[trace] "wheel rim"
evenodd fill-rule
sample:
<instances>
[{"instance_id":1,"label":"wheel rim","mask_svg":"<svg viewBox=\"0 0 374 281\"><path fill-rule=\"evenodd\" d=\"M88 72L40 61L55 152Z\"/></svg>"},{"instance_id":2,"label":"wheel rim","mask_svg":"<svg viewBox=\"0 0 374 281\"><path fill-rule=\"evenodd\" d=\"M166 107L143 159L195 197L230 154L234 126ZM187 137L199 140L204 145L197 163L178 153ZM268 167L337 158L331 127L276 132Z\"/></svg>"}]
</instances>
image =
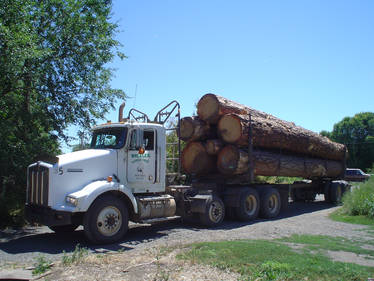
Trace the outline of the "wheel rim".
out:
<instances>
[{"instance_id":1,"label":"wheel rim","mask_svg":"<svg viewBox=\"0 0 374 281\"><path fill-rule=\"evenodd\" d=\"M268 204L269 210L271 213L275 213L277 210L278 203L278 199L276 195L274 194L272 194L269 199Z\"/></svg>"},{"instance_id":2,"label":"wheel rim","mask_svg":"<svg viewBox=\"0 0 374 281\"><path fill-rule=\"evenodd\" d=\"M251 216L255 214L257 207L257 201L255 196L253 195L248 195L245 202L245 211L247 214L247 215Z\"/></svg>"},{"instance_id":3,"label":"wheel rim","mask_svg":"<svg viewBox=\"0 0 374 281\"><path fill-rule=\"evenodd\" d=\"M223 213L223 206L217 202L212 202L209 209L209 217L212 222L216 223L220 221L222 217Z\"/></svg>"},{"instance_id":4,"label":"wheel rim","mask_svg":"<svg viewBox=\"0 0 374 281\"><path fill-rule=\"evenodd\" d=\"M97 218L97 223L96 223L98 231L103 235L106 236L112 236L116 234L120 229L122 225L122 217L121 213L118 208L117 208L113 206L110 206L103 208L100 212Z\"/></svg>"}]
</instances>

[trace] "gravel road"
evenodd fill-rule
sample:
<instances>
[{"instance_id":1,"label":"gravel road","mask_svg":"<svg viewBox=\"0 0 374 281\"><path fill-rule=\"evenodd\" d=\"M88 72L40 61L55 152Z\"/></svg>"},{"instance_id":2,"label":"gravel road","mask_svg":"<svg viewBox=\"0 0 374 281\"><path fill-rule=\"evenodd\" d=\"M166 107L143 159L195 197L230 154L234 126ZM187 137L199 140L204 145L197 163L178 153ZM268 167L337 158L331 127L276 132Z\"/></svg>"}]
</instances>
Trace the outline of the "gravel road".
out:
<instances>
[{"instance_id":1,"label":"gravel road","mask_svg":"<svg viewBox=\"0 0 374 281\"><path fill-rule=\"evenodd\" d=\"M200 241L209 241L243 239L270 239L297 234L306 234L338 236L363 239L363 232L358 230L366 228L364 226L354 225L332 221L328 218L328 214L337 208L322 201L310 203L291 203L287 211L283 212L280 217L275 220L258 220L248 223L226 221L219 227L208 229L190 224L185 224L180 221L166 222L155 225L131 225L128 233L122 242L108 245L94 246L87 244L83 231L79 229L72 234L63 236L57 235L45 227L27 227L21 230L6 230L0 231L0 267L11 264L26 265L33 264L38 256L42 255L51 261L60 260L64 252L68 253L73 251L77 243L88 248L91 253L108 253L120 250L125 251L143 250L148 248L184 244Z\"/></svg>"}]
</instances>

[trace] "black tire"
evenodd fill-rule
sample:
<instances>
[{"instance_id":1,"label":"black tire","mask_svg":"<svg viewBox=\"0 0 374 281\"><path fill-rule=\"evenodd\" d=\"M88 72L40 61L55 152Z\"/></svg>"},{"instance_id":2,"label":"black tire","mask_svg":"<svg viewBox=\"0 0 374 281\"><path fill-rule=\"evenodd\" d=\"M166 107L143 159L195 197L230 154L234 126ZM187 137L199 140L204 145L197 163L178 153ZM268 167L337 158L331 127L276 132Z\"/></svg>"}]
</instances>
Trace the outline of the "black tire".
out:
<instances>
[{"instance_id":1,"label":"black tire","mask_svg":"<svg viewBox=\"0 0 374 281\"><path fill-rule=\"evenodd\" d=\"M325 202L330 203L331 203L330 193L331 187L331 183L325 183L324 192L324 196Z\"/></svg>"},{"instance_id":2,"label":"black tire","mask_svg":"<svg viewBox=\"0 0 374 281\"><path fill-rule=\"evenodd\" d=\"M279 215L281 207L281 200L279 192L274 188L267 188L261 193L260 200L260 214L262 218L266 218L268 219L277 217Z\"/></svg>"},{"instance_id":3,"label":"black tire","mask_svg":"<svg viewBox=\"0 0 374 281\"><path fill-rule=\"evenodd\" d=\"M205 211L205 212L200 214L200 220L203 225L210 227L216 226L221 224L225 216L225 208L224 204L222 200L216 196L213 196L210 200L209 198L206 204Z\"/></svg>"},{"instance_id":4,"label":"black tire","mask_svg":"<svg viewBox=\"0 0 374 281\"><path fill-rule=\"evenodd\" d=\"M107 244L116 242L124 237L128 229L128 211L123 201L115 196L109 194L97 198L86 213L84 217L84 231L87 238L94 244Z\"/></svg>"},{"instance_id":5,"label":"black tire","mask_svg":"<svg viewBox=\"0 0 374 281\"><path fill-rule=\"evenodd\" d=\"M330 189L330 201L334 204L340 204L342 200L342 196L344 192L343 188L341 184L336 182L337 183L332 183Z\"/></svg>"},{"instance_id":6,"label":"black tire","mask_svg":"<svg viewBox=\"0 0 374 281\"><path fill-rule=\"evenodd\" d=\"M74 232L79 225L59 225L57 226L49 226L49 228L57 234L61 234Z\"/></svg>"},{"instance_id":7,"label":"black tire","mask_svg":"<svg viewBox=\"0 0 374 281\"><path fill-rule=\"evenodd\" d=\"M240 195L239 202L239 207L235 208L235 212L238 219L242 221L250 221L256 219L258 216L260 208L260 198L258 193L255 189L251 188L247 188L249 189L244 189Z\"/></svg>"}]
</instances>

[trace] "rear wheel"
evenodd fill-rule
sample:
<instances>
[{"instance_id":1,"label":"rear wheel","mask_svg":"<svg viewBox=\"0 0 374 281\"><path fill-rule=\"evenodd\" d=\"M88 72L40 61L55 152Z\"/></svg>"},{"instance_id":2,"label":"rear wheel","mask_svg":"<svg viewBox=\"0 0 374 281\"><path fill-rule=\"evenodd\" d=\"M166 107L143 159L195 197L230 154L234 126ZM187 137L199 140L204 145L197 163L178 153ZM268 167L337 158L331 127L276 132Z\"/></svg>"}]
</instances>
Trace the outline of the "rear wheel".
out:
<instances>
[{"instance_id":1,"label":"rear wheel","mask_svg":"<svg viewBox=\"0 0 374 281\"><path fill-rule=\"evenodd\" d=\"M254 219L257 218L260 208L260 202L258 193L255 189L251 188L248 188L243 191L240 195L239 203L239 207L235 208L235 213L239 220L245 221L249 221Z\"/></svg>"},{"instance_id":2,"label":"rear wheel","mask_svg":"<svg viewBox=\"0 0 374 281\"><path fill-rule=\"evenodd\" d=\"M261 217L266 218L273 218L277 217L280 211L281 205L280 195L278 191L279 190L277 190L273 188L266 188L262 193L260 199L261 204L260 205L260 211Z\"/></svg>"},{"instance_id":3,"label":"rear wheel","mask_svg":"<svg viewBox=\"0 0 374 281\"><path fill-rule=\"evenodd\" d=\"M53 231L58 234L63 233L69 233L75 231L75 229L80 225L75 225L75 224L73 225L63 225L53 226L49 226L49 228Z\"/></svg>"},{"instance_id":4,"label":"rear wheel","mask_svg":"<svg viewBox=\"0 0 374 281\"><path fill-rule=\"evenodd\" d=\"M87 212L84 217L84 231L86 236L92 243L101 244L113 243L119 240L124 236L128 229L128 211L123 201L112 195L105 195L95 200Z\"/></svg>"},{"instance_id":5,"label":"rear wheel","mask_svg":"<svg viewBox=\"0 0 374 281\"><path fill-rule=\"evenodd\" d=\"M206 204L205 211L205 212L200 214L200 220L202 224L210 227L212 226L216 226L222 223L223 220L225 216L225 208L224 204L222 200L216 196L213 196L210 200L209 198Z\"/></svg>"}]
</instances>

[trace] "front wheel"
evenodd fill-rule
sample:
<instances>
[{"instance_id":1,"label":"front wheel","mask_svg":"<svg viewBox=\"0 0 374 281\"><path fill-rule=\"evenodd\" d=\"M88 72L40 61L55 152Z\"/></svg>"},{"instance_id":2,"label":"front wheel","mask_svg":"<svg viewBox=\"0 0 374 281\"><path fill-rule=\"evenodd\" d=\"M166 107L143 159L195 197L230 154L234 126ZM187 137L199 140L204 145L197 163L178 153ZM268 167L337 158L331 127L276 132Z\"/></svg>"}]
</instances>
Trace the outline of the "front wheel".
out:
<instances>
[{"instance_id":1,"label":"front wheel","mask_svg":"<svg viewBox=\"0 0 374 281\"><path fill-rule=\"evenodd\" d=\"M96 199L84 216L84 231L86 236L92 243L99 244L104 244L113 243L119 240L124 236L128 229L128 211L123 201L112 195L105 195Z\"/></svg>"},{"instance_id":2,"label":"front wheel","mask_svg":"<svg viewBox=\"0 0 374 281\"><path fill-rule=\"evenodd\" d=\"M210 227L215 226L221 224L225 216L225 207L223 201L219 198L215 196L212 197L212 198L207 201L204 213L200 214L200 219L202 224Z\"/></svg>"}]
</instances>

